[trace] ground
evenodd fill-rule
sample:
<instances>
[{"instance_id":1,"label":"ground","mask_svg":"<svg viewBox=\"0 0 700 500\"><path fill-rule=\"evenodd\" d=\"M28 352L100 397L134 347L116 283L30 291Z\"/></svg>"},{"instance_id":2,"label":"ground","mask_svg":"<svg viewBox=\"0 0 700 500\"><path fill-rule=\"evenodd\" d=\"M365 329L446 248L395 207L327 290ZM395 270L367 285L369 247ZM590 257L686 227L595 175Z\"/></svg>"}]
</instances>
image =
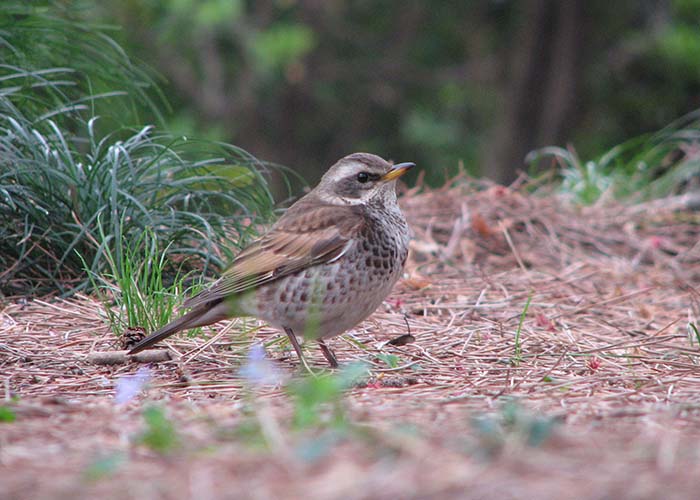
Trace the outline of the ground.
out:
<instances>
[{"instance_id":1,"label":"ground","mask_svg":"<svg viewBox=\"0 0 700 500\"><path fill-rule=\"evenodd\" d=\"M225 323L194 338L179 335L168 341L174 360L156 363L94 364L94 353L118 349L118 341L104 324L99 303L91 299L11 301L0 309L0 367L5 405L16 420L0 424L0 481L3 498L500 498L696 498L700 482L700 350L693 326L699 312L696 285L700 276L700 215L689 210L687 197L624 205L606 202L581 209L555 193L529 193L459 178L442 189L404 192L401 200L415 234L405 277L375 315L344 337L329 341L344 366L359 360L372 364L341 398L318 406L319 420L305 425L292 421L301 397L289 381L303 380L295 358L277 332L252 321ZM257 387L242 368L253 341L268 341L267 355L282 383ZM115 400L116 385L147 365L150 380L134 399ZM164 443L143 437L148 428L146 407L166 419ZM305 348L313 366L322 369L325 360L311 344ZM416 339L402 347L385 343L408 332Z\"/></svg>"}]
</instances>

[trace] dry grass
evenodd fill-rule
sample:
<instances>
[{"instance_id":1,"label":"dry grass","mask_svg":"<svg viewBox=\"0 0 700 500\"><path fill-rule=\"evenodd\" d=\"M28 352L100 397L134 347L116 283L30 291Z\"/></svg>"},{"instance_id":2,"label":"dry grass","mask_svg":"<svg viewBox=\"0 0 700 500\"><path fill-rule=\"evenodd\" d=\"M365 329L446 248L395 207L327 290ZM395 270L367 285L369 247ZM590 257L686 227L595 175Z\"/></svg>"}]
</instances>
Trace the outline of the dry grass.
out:
<instances>
[{"instance_id":1,"label":"dry grass","mask_svg":"<svg viewBox=\"0 0 700 500\"><path fill-rule=\"evenodd\" d=\"M574 208L557 196L531 197L520 191L471 182L457 182L441 190L409 193L402 201L416 235L406 277L380 310L347 337L330 341L342 363L357 359L373 362L375 379L349 393L346 400L351 418L363 431L354 438L342 440L316 461L298 459L297 440L287 431L291 403L280 389L265 389L258 397L262 416L283 431L267 451L252 447L232 436L248 404L238 370L254 338L277 339L278 334L251 321L225 324L197 339L180 336L169 342L179 359L153 365L154 379L143 397L125 406L114 405L114 385L119 376L136 371L137 365L96 366L87 361L88 353L116 348L116 341L101 321L98 303L89 298L9 304L0 313L0 366L6 399L17 396L15 423L0 424L0 480L5 498L148 497L179 498L696 498L700 480L700 347L687 328L699 316L697 284L700 274L700 214L684 209L686 200L680 197L645 205ZM525 420L541 415L561 422L540 446L527 446L527 434L511 427L495 437L472 423L476 417L498 419L507 398L517 398ZM141 410L146 401L161 401L185 443L176 453L163 457L132 440L143 429ZM101 457L117 452L124 462L98 479L86 479L85 473ZM285 371L293 372L297 360L282 343L272 343L267 352ZM384 342L406 332L406 317L416 341L400 348ZM389 369L375 357L382 352L399 356L399 369ZM323 365L321 354L310 348L314 363ZM529 306L516 342L521 316L529 299ZM247 335L235 334L244 325Z\"/></svg>"}]
</instances>

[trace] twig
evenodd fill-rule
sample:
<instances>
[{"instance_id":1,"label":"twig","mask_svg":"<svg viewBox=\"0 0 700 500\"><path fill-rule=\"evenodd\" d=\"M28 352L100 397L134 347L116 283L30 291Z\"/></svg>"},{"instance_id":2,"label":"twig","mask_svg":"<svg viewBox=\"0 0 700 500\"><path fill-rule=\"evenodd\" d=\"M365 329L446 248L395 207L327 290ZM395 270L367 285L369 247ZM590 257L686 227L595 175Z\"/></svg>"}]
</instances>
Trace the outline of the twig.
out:
<instances>
[{"instance_id":1,"label":"twig","mask_svg":"<svg viewBox=\"0 0 700 500\"><path fill-rule=\"evenodd\" d=\"M152 363L172 360L171 352L167 349L149 349L133 355L127 355L128 350L93 352L88 354L87 358L91 363L99 365L109 365L124 364L132 361L140 363Z\"/></svg>"}]
</instances>

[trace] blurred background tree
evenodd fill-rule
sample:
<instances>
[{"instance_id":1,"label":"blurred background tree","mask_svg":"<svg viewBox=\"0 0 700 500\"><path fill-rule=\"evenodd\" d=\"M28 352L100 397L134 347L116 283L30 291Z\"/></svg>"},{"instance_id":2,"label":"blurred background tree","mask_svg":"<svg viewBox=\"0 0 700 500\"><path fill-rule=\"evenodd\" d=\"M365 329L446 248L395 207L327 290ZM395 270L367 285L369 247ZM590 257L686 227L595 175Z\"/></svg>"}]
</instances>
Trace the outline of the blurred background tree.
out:
<instances>
[{"instance_id":1,"label":"blurred background tree","mask_svg":"<svg viewBox=\"0 0 700 500\"><path fill-rule=\"evenodd\" d=\"M700 151L700 0L550 0L434 2L307 0L129 0L114 2L87 0L5 0L0 6L0 231L0 289L19 290L43 280L60 289L71 279L85 288L84 259L92 271L104 271L104 251L130 241L146 227L155 227L170 253L197 256L218 269L230 258L231 240L240 244L273 212L266 172L279 181L294 179L266 166L281 163L313 184L331 163L351 151L366 150L397 160L415 160L430 183L438 185L464 165L471 173L506 182L513 181L530 150L556 145L539 151L529 169L559 167L555 180L584 203L593 203L613 186L613 195L661 196L697 185ZM281 184L276 197L288 193Z\"/></svg>"},{"instance_id":2,"label":"blurred background tree","mask_svg":"<svg viewBox=\"0 0 700 500\"><path fill-rule=\"evenodd\" d=\"M545 145L573 143L582 157L599 152L630 137L659 128L700 105L700 0L549 0L433 2L306 0L128 0L121 2L98 2L84 14L122 29L116 35L132 55L141 59L163 76L163 88L175 111L166 117L170 128L233 142L261 158L289 166L313 183L322 170L343 154L365 149L400 160L414 160L424 167L431 182L438 183L462 161L471 172L506 182L513 179L528 151Z\"/></svg>"},{"instance_id":3,"label":"blurred background tree","mask_svg":"<svg viewBox=\"0 0 700 500\"><path fill-rule=\"evenodd\" d=\"M656 130L678 117L700 107L700 0L518 0L490 0L451 2L416 2L313 0L126 0L121 2L61 1L78 18L114 27L109 33L125 47L128 54L151 68L171 106L160 123L151 106L141 106L142 121L156 122L175 132L234 143L264 160L288 166L313 183L328 165L346 153L361 150L419 163L432 183L439 183L463 162L468 171L507 182L513 179L529 151L547 145L573 143L581 157L591 156L640 133Z\"/></svg>"}]
</instances>

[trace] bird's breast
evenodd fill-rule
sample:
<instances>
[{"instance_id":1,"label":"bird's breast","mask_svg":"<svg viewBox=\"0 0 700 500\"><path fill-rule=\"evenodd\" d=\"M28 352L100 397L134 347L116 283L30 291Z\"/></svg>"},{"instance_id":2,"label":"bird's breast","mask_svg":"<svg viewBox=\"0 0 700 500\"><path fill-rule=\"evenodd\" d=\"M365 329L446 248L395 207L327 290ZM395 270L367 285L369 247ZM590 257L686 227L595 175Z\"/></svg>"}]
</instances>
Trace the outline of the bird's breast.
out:
<instances>
[{"instance_id":1,"label":"bird's breast","mask_svg":"<svg viewBox=\"0 0 700 500\"><path fill-rule=\"evenodd\" d=\"M403 218L389 217L368 221L363 231L357 235L353 244L342 257L331 263L320 264L287 276L261 287L257 294L254 315L278 327L289 327L298 334L313 338L329 337L340 334L356 325L372 313L388 295L401 274L408 251L408 228Z\"/></svg>"}]
</instances>

